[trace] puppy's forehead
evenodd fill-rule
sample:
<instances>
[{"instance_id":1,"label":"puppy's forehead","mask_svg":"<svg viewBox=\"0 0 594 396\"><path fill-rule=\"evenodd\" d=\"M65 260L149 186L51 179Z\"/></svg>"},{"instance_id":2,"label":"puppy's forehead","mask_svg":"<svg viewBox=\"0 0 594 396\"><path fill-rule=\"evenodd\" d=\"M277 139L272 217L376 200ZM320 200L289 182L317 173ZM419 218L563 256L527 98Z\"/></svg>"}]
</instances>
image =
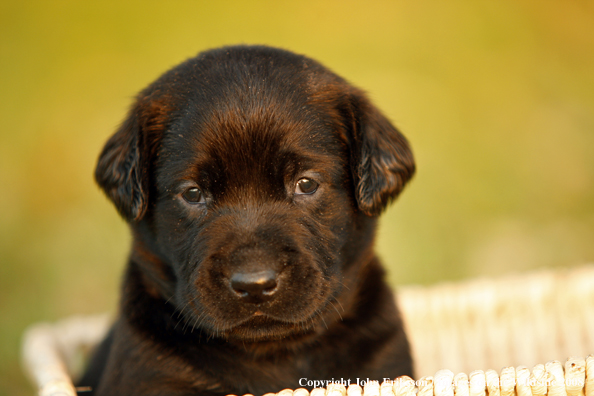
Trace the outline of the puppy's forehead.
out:
<instances>
[{"instance_id":1,"label":"puppy's forehead","mask_svg":"<svg viewBox=\"0 0 594 396\"><path fill-rule=\"evenodd\" d=\"M259 57L240 60L226 59L198 67L175 77L189 81L181 114L165 134L160 155L160 161L167 161L166 174L186 175L192 179L197 171L230 183L246 181L263 176L274 177L288 171L297 172L310 169L320 169L332 173L344 166L345 146L332 116L322 106L316 106L312 98L315 94L312 82L324 72L307 64L307 59L295 56L291 59Z\"/></svg>"},{"instance_id":2,"label":"puppy's forehead","mask_svg":"<svg viewBox=\"0 0 594 396\"><path fill-rule=\"evenodd\" d=\"M181 178L193 178L199 173L203 177L216 178L221 182L241 184L255 179L270 178L282 181L284 177L290 177L289 173L295 174L309 170L320 170L324 172L334 173L344 165L345 147L331 127L315 119L305 120L291 116L288 110L272 106L267 108L253 109L242 107L235 109L221 108L213 112L206 122L197 123L193 122L168 135L163 145L162 156L168 159L168 168Z\"/></svg>"}]
</instances>

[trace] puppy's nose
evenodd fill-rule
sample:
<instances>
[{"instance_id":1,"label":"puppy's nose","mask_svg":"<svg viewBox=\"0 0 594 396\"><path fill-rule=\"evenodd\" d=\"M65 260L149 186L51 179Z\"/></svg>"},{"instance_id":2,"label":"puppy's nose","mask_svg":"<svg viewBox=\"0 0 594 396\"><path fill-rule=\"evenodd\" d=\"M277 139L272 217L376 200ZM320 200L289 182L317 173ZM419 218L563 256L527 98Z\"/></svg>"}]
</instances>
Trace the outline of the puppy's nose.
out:
<instances>
[{"instance_id":1,"label":"puppy's nose","mask_svg":"<svg viewBox=\"0 0 594 396\"><path fill-rule=\"evenodd\" d=\"M271 299L277 290L277 272L272 270L262 270L255 272L237 272L232 275L230 279L230 285L234 292L244 301L250 303L260 303Z\"/></svg>"}]
</instances>

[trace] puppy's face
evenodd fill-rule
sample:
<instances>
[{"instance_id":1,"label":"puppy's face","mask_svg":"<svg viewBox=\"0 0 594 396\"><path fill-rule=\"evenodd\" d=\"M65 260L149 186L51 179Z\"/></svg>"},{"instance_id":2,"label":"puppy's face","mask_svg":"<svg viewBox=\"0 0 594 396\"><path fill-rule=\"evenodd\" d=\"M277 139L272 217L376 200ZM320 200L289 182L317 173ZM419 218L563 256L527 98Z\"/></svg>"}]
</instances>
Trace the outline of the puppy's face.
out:
<instances>
[{"instance_id":1,"label":"puppy's face","mask_svg":"<svg viewBox=\"0 0 594 396\"><path fill-rule=\"evenodd\" d=\"M315 62L284 51L261 47L231 47L204 53L170 71L142 92L127 121L105 146L96 171L96 179L134 229L135 245L131 260L142 269L154 295L172 303L187 326L219 336L246 341L260 341L300 336L321 331L338 317L357 288L357 275L372 256L371 248L375 216L398 194L415 169L407 142L367 100L363 94Z\"/></svg>"},{"instance_id":2,"label":"puppy's face","mask_svg":"<svg viewBox=\"0 0 594 396\"><path fill-rule=\"evenodd\" d=\"M190 113L202 112L205 119L182 127L164 137L159 154L159 164L156 169L155 242L165 261L171 264L176 278L175 299L196 326L227 335L254 338L280 336L309 330L335 301L341 288L345 244L351 238L355 218L344 144L332 129L316 119L308 120L293 110L296 104L284 98L275 98L262 109L254 105L263 102L249 100L232 107L228 106L239 94L213 100L226 105L211 107L202 103ZM269 98L275 92L266 92Z\"/></svg>"}]
</instances>

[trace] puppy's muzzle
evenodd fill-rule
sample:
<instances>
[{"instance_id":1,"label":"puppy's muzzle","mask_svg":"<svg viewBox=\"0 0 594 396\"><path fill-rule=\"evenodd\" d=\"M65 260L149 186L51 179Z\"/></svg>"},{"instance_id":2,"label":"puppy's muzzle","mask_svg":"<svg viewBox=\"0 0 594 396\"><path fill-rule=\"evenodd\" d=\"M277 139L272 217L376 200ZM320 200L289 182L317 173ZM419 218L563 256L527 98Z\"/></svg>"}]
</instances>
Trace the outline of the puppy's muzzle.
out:
<instances>
[{"instance_id":1,"label":"puppy's muzzle","mask_svg":"<svg viewBox=\"0 0 594 396\"><path fill-rule=\"evenodd\" d=\"M271 269L266 269L257 271L250 271L242 270L235 272L231 275L229 283L234 292L243 302L256 304L271 300L274 296L278 288L278 272Z\"/></svg>"}]
</instances>

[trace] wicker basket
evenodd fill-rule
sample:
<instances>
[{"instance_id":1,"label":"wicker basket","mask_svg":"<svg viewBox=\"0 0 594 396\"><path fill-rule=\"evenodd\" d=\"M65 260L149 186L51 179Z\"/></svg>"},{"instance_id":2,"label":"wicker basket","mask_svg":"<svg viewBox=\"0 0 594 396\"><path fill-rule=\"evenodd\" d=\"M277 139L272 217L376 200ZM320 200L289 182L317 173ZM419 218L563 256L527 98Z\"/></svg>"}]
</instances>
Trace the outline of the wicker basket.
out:
<instances>
[{"instance_id":1,"label":"wicker basket","mask_svg":"<svg viewBox=\"0 0 594 396\"><path fill-rule=\"evenodd\" d=\"M398 288L398 301L411 342L416 374L421 378L416 381L404 376L381 384L372 380L366 384L329 384L324 388L316 388L311 393L304 389L280 391L278 396L342 396L346 395L385 396L497 396L541 396L547 394L553 396L594 396L594 357L580 358L594 351L594 266L584 266L568 270L544 271L493 280L483 279L425 287L413 286ZM43 396L76 396L76 391L71 380L81 350L97 344L106 332L109 325L109 317L103 316L69 318L53 324L36 324L26 331L23 344L23 364ZM554 360L569 357L564 364ZM493 370L505 367L499 373Z\"/></svg>"}]
</instances>

